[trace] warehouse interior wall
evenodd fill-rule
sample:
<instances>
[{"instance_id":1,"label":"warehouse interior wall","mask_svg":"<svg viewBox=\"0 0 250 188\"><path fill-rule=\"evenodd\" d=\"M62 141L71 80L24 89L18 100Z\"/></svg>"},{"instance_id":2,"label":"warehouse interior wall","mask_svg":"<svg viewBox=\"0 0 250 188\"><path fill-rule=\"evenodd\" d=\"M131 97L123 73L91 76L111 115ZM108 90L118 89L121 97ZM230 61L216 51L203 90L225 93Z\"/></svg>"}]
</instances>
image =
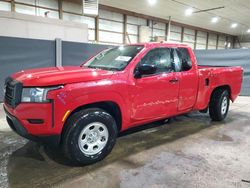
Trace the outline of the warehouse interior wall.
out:
<instances>
[{"instance_id":1,"label":"warehouse interior wall","mask_svg":"<svg viewBox=\"0 0 250 188\"><path fill-rule=\"evenodd\" d=\"M78 23L59 20L46 18L35 16L31 16L14 12L0 11L0 26L5 29L0 29L0 36L18 37L23 38L40 39L49 40L53 40L56 38L60 38L65 41L88 42L88 25L84 23Z\"/></svg>"},{"instance_id":2,"label":"warehouse interior wall","mask_svg":"<svg viewBox=\"0 0 250 188\"><path fill-rule=\"evenodd\" d=\"M32 0L15 0L12 5L10 0L0 0L0 10L7 12L14 12L29 15L29 17L40 17L38 18L46 17L52 20L61 20L68 21L72 23L84 24L88 24L88 29L86 32L88 36L89 43L93 43L114 45L118 45L128 43L136 43L140 41L140 26L149 27L150 35L144 42L152 40L167 39L167 34L168 20L150 18L150 15L141 15L127 11L127 13L121 13L115 8L111 9L101 5L99 7L99 16L91 16L83 14L81 1L71 1L48 0L44 1ZM194 49L224 49L233 48L234 36L230 35L193 27L173 22L170 28L170 41L177 42L183 42L189 44ZM56 38L63 38L59 36ZM46 15L44 14L50 12Z\"/></svg>"},{"instance_id":3,"label":"warehouse interior wall","mask_svg":"<svg viewBox=\"0 0 250 188\"><path fill-rule=\"evenodd\" d=\"M241 93L241 95L248 96L250 96L250 49L229 49L225 50L196 50L195 53L197 60L199 65L203 65L222 66L239 66L243 67L244 71L243 82Z\"/></svg>"},{"instance_id":4,"label":"warehouse interior wall","mask_svg":"<svg viewBox=\"0 0 250 188\"><path fill-rule=\"evenodd\" d=\"M238 48L250 48L250 34L245 35L239 36L237 37L238 39L236 42L235 47Z\"/></svg>"}]
</instances>

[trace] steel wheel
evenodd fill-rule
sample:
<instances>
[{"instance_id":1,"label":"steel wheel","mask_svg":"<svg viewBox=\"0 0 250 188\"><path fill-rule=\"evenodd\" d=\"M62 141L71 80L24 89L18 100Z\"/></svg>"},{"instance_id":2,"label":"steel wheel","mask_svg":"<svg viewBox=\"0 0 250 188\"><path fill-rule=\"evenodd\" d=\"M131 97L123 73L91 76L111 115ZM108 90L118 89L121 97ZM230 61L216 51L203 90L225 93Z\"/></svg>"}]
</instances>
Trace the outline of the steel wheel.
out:
<instances>
[{"instance_id":1,"label":"steel wheel","mask_svg":"<svg viewBox=\"0 0 250 188\"><path fill-rule=\"evenodd\" d=\"M222 101L221 108L221 114L224 115L226 113L228 105L228 100L226 96L225 95Z\"/></svg>"},{"instance_id":2,"label":"steel wheel","mask_svg":"<svg viewBox=\"0 0 250 188\"><path fill-rule=\"evenodd\" d=\"M86 155L94 155L100 152L106 145L108 140L109 134L107 127L102 123L98 122L94 122L89 124L81 131L81 132L78 139L78 144L81 151Z\"/></svg>"}]
</instances>

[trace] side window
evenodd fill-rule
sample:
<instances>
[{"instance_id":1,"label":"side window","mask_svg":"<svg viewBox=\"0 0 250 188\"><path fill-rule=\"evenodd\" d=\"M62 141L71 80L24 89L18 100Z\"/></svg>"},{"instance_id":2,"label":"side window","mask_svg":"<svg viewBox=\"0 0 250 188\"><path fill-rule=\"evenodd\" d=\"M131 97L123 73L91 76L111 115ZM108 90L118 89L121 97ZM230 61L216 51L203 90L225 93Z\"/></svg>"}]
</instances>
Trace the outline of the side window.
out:
<instances>
[{"instance_id":1,"label":"side window","mask_svg":"<svg viewBox=\"0 0 250 188\"><path fill-rule=\"evenodd\" d=\"M180 61L180 70L183 71L187 71L191 69L192 67L192 63L189 52L186 48L178 48L178 53L177 51Z\"/></svg>"},{"instance_id":2,"label":"side window","mask_svg":"<svg viewBox=\"0 0 250 188\"><path fill-rule=\"evenodd\" d=\"M174 71L173 62L173 58L171 54L171 49L167 48L158 48L150 51L144 56L139 64L139 65L144 64L146 64L155 65L157 69L156 72L156 73L167 72L172 72Z\"/></svg>"}]
</instances>

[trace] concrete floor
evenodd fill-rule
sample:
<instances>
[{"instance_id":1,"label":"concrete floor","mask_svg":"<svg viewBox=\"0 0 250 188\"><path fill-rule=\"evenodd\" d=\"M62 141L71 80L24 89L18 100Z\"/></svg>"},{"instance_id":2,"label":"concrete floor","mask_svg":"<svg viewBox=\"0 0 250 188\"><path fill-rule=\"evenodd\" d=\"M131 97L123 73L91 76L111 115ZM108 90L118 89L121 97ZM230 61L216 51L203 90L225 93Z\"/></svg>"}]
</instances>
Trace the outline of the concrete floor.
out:
<instances>
[{"instance_id":1,"label":"concrete floor","mask_svg":"<svg viewBox=\"0 0 250 188\"><path fill-rule=\"evenodd\" d=\"M0 113L0 187L58 187L62 188L71 187L106 187L110 188L114 187L131 188L135 187L152 188L177 187L250 187L250 107L250 97L240 97L235 103L231 105L227 119L223 122L211 122L207 114L194 113L174 118L171 122L164 125L154 124L148 125L149 129L145 128L138 132L124 134L119 138L115 147L111 154L103 161L90 166L80 167L75 167L69 166L59 151L46 148L32 142L28 142L14 133L9 131L3 118L3 112Z\"/></svg>"}]
</instances>

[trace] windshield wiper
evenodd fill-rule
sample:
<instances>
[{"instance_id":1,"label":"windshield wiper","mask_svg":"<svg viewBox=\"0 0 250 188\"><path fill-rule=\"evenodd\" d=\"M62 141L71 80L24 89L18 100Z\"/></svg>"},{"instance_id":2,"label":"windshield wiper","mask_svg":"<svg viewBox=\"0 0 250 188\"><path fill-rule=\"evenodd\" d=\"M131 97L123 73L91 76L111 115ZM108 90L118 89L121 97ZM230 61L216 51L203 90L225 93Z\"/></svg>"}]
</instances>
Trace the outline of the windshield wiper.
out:
<instances>
[{"instance_id":1,"label":"windshield wiper","mask_svg":"<svg viewBox=\"0 0 250 188\"><path fill-rule=\"evenodd\" d=\"M120 69L115 67L111 67L97 66L86 66L89 68L100 69L114 71L119 71Z\"/></svg>"}]
</instances>

